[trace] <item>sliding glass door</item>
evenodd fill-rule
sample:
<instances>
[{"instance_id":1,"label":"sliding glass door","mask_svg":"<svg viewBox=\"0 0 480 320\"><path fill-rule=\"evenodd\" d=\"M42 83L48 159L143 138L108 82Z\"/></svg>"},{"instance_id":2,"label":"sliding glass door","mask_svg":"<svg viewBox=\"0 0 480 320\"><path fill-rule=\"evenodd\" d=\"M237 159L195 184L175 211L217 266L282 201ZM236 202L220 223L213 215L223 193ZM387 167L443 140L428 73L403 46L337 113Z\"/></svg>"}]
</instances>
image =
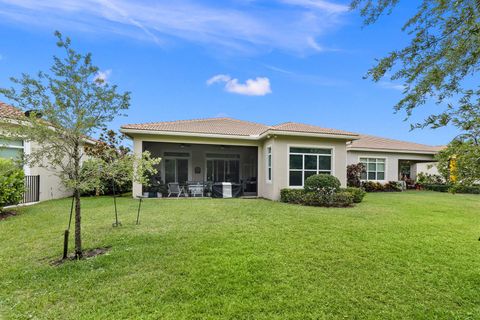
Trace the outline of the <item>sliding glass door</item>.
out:
<instances>
[{"instance_id":1,"label":"sliding glass door","mask_svg":"<svg viewBox=\"0 0 480 320\"><path fill-rule=\"evenodd\" d=\"M239 155L234 155L230 154L226 155L215 155L215 158L209 158L209 154L207 154L206 167L206 180L214 182L227 182L240 183L240 166Z\"/></svg>"},{"instance_id":2,"label":"sliding glass door","mask_svg":"<svg viewBox=\"0 0 480 320\"><path fill-rule=\"evenodd\" d=\"M188 174L189 168L188 159L174 158L168 158L164 160L165 166L165 183L176 182L181 184L185 184L188 180Z\"/></svg>"}]
</instances>

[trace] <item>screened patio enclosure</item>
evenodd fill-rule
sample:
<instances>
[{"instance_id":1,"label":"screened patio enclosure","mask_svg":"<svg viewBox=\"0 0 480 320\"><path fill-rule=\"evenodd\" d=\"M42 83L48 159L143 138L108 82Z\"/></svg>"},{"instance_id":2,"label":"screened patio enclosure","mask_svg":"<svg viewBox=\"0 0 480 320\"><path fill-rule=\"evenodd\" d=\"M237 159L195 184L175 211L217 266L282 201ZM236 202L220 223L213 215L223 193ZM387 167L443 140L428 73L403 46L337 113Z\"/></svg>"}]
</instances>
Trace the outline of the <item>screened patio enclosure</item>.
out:
<instances>
[{"instance_id":1,"label":"screened patio enclosure","mask_svg":"<svg viewBox=\"0 0 480 320\"><path fill-rule=\"evenodd\" d=\"M257 195L257 147L219 145L152 142L143 142L143 150L151 153L153 157L159 157L163 159L157 167L158 173L154 178L161 184L175 183L184 186L194 183L210 184L228 182L240 186L243 195Z\"/></svg>"}]
</instances>

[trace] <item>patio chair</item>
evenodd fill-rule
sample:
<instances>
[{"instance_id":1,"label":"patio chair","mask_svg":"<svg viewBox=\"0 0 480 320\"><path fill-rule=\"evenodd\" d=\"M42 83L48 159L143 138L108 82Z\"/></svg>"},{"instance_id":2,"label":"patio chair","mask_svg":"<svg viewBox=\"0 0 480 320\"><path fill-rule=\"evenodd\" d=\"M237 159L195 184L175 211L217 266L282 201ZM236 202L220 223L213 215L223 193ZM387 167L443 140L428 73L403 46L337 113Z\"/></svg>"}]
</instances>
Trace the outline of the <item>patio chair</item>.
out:
<instances>
[{"instance_id":1,"label":"patio chair","mask_svg":"<svg viewBox=\"0 0 480 320\"><path fill-rule=\"evenodd\" d=\"M168 188L168 197L172 196L170 195L175 195L178 197L180 197L183 192L184 194L184 190L180 187L179 183L169 183L167 184Z\"/></svg>"}]
</instances>

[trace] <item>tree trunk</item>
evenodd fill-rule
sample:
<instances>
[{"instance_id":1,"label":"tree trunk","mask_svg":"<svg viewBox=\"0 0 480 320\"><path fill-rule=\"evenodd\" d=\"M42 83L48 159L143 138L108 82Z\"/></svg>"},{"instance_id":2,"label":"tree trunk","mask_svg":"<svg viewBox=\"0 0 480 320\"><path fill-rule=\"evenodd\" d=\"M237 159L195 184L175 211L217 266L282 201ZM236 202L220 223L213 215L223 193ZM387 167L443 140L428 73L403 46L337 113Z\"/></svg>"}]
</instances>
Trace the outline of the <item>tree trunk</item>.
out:
<instances>
[{"instance_id":1,"label":"tree trunk","mask_svg":"<svg viewBox=\"0 0 480 320\"><path fill-rule=\"evenodd\" d=\"M80 192L78 189L74 191L75 203L75 255L76 259L81 259L83 255L82 251L81 230L81 211L80 196Z\"/></svg>"},{"instance_id":2,"label":"tree trunk","mask_svg":"<svg viewBox=\"0 0 480 320\"><path fill-rule=\"evenodd\" d=\"M80 144L76 141L74 152L74 164L75 186L74 190L75 206L75 258L80 260L83 256L82 250L81 231L81 211L80 194L80 190L78 186L80 177Z\"/></svg>"}]
</instances>

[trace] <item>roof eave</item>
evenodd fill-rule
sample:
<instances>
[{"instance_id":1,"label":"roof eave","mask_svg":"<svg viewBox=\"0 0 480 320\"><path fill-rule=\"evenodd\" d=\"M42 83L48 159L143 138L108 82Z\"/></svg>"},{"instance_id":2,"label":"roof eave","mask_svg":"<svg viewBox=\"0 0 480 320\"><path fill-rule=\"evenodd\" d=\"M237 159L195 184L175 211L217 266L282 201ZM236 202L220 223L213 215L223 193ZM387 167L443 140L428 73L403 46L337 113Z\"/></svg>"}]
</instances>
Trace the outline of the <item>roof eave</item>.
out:
<instances>
[{"instance_id":1,"label":"roof eave","mask_svg":"<svg viewBox=\"0 0 480 320\"><path fill-rule=\"evenodd\" d=\"M244 135L236 135L201 133L184 132L176 131L163 131L157 130L141 129L121 128L120 131L121 132L132 138L135 134L152 135L177 136L196 137L216 138L235 139L254 140L258 140L259 135L252 135L248 136Z\"/></svg>"},{"instance_id":2,"label":"roof eave","mask_svg":"<svg viewBox=\"0 0 480 320\"><path fill-rule=\"evenodd\" d=\"M305 132L295 131L275 130L269 129L260 135L260 138L263 138L269 135L277 135L290 136L311 137L326 138L341 139L350 141L352 140L356 140L360 138L358 135L352 134L339 134L323 133Z\"/></svg>"},{"instance_id":3,"label":"roof eave","mask_svg":"<svg viewBox=\"0 0 480 320\"><path fill-rule=\"evenodd\" d=\"M353 147L347 146L347 151L357 151L378 152L396 153L415 154L422 154L435 155L440 151L426 150L413 150L399 149L379 148L371 148Z\"/></svg>"}]
</instances>

